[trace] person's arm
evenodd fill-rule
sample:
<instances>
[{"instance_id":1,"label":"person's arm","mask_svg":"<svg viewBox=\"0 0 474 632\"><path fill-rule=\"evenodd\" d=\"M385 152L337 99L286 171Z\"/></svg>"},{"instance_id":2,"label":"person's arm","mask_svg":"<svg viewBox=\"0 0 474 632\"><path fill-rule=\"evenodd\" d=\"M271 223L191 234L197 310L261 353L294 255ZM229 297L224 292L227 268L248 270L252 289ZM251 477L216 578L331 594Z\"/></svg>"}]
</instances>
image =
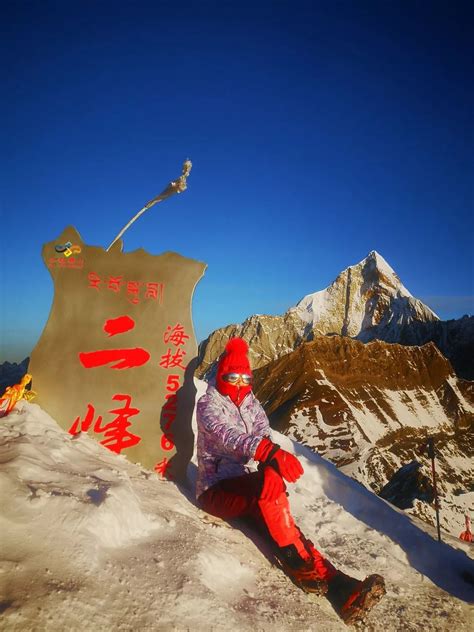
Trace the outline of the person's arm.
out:
<instances>
[{"instance_id":1,"label":"person's arm","mask_svg":"<svg viewBox=\"0 0 474 632\"><path fill-rule=\"evenodd\" d=\"M273 443L268 437L263 437L257 447L254 458L264 464L264 466L269 466L276 470L285 480L292 483L296 482L304 472L303 468L297 457L291 453L284 450L277 444Z\"/></svg>"},{"instance_id":2,"label":"person's arm","mask_svg":"<svg viewBox=\"0 0 474 632\"><path fill-rule=\"evenodd\" d=\"M202 399L198 401L196 413L198 427L207 433L212 434L216 446L221 452L233 454L239 457L246 457L249 459L253 456L262 438L260 435L245 433L239 428L232 424L223 411L221 406L215 407L208 401Z\"/></svg>"}]
</instances>

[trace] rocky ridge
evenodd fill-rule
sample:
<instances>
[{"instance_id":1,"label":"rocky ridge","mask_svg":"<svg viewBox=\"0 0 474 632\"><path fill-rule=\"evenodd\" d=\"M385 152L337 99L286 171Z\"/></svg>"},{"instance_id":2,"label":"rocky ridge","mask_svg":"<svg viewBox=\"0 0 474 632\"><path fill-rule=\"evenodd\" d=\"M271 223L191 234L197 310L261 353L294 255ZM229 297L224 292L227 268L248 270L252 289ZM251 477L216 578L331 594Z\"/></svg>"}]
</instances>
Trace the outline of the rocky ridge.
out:
<instances>
[{"instance_id":1,"label":"rocky ridge","mask_svg":"<svg viewBox=\"0 0 474 632\"><path fill-rule=\"evenodd\" d=\"M420 460L420 448L427 436L435 436L438 448L439 485L446 511L442 516L444 529L454 534L462 527L464 514L474 502L474 384L457 378L449 362L432 343L419 347L408 347L376 341L366 344L341 336L318 336L313 341L302 344L294 351L255 371L255 392L267 411L273 428L305 445L333 462L343 471L377 493L401 466L414 460ZM434 519L434 507L416 501L412 513L432 523ZM429 464L425 458L426 474L430 477Z\"/></svg>"},{"instance_id":2,"label":"rocky ridge","mask_svg":"<svg viewBox=\"0 0 474 632\"><path fill-rule=\"evenodd\" d=\"M383 339L387 342L397 342L404 345L423 345L432 341L450 362L458 376L467 380L474 380L474 316L465 315L461 318L447 321L416 321L409 324L401 325L396 334L396 339L392 339L390 335ZM381 333L377 325L364 331L358 338L364 342L368 342L377 339L381 339Z\"/></svg>"}]
</instances>

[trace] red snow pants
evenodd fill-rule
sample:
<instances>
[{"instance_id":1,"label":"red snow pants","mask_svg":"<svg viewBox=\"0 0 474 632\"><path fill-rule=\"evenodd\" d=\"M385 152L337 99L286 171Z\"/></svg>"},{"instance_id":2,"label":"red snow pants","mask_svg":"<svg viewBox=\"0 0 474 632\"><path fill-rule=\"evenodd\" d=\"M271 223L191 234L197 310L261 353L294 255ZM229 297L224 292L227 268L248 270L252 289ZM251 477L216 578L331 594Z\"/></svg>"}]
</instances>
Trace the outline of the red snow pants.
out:
<instances>
[{"instance_id":1,"label":"red snow pants","mask_svg":"<svg viewBox=\"0 0 474 632\"><path fill-rule=\"evenodd\" d=\"M268 533L278 548L293 544L301 557L305 560L312 558L320 574L323 579L330 579L335 573L334 567L312 545L309 553L303 542L304 537L295 523L290 511L288 498L285 490L276 500L270 501L260 499L263 483L263 470L236 477L222 480L209 488L197 500L205 512L224 519L249 517L253 518L259 528ZM286 486L282 479L284 490Z\"/></svg>"}]
</instances>

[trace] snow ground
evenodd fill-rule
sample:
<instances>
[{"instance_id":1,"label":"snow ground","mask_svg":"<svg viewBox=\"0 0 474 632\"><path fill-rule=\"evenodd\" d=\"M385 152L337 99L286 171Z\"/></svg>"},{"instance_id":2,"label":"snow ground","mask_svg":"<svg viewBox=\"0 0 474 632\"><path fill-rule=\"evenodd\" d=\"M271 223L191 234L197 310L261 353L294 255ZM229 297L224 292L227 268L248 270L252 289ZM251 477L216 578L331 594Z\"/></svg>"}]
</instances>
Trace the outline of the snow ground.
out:
<instances>
[{"instance_id":1,"label":"snow ground","mask_svg":"<svg viewBox=\"0 0 474 632\"><path fill-rule=\"evenodd\" d=\"M36 405L24 402L0 423L1 552L0 557L0 629L11 631L76 631L255 630L334 631L346 629L324 598L310 597L297 589L281 571L271 565L265 544L240 524L232 528L220 521L211 520L194 505L193 494L106 450L86 434L74 439ZM308 537L341 569L358 577L376 571L386 578L387 594L368 619L365 630L473 630L474 586L463 579L463 574L474 576L474 563L466 554L471 545L453 540L440 546L417 522L389 505L306 448L275 432L279 444L299 455L305 469L304 477L290 489L290 500L297 522ZM199 397L206 385L196 380ZM189 464L190 479L195 477L195 464Z\"/></svg>"}]
</instances>

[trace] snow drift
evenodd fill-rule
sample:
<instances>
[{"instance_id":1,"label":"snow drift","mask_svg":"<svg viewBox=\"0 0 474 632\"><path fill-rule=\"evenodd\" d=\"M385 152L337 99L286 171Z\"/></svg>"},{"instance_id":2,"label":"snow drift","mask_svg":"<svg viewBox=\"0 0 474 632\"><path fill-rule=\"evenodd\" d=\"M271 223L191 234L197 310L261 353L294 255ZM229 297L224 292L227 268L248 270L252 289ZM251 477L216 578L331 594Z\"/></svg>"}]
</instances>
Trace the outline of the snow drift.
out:
<instances>
[{"instance_id":1,"label":"snow drift","mask_svg":"<svg viewBox=\"0 0 474 632\"><path fill-rule=\"evenodd\" d=\"M307 597L269 562L266 544L237 523L231 528L221 521L211 519L194 505L193 489L183 489L107 450L85 434L75 439L61 429L39 406L24 402L0 424L1 555L0 578L1 630L41 629L148 630L341 630L346 629L325 599ZM471 545L452 539L441 545L415 521L373 494L304 447L275 432L278 443L300 456L306 473L290 490L291 505L299 526L338 567L358 577L373 571L386 576L388 593L367 621L367 630L470 629L474 596L474 563L467 554ZM206 385L196 380L199 397ZM195 465L190 463L190 480L195 478Z\"/></svg>"}]
</instances>

